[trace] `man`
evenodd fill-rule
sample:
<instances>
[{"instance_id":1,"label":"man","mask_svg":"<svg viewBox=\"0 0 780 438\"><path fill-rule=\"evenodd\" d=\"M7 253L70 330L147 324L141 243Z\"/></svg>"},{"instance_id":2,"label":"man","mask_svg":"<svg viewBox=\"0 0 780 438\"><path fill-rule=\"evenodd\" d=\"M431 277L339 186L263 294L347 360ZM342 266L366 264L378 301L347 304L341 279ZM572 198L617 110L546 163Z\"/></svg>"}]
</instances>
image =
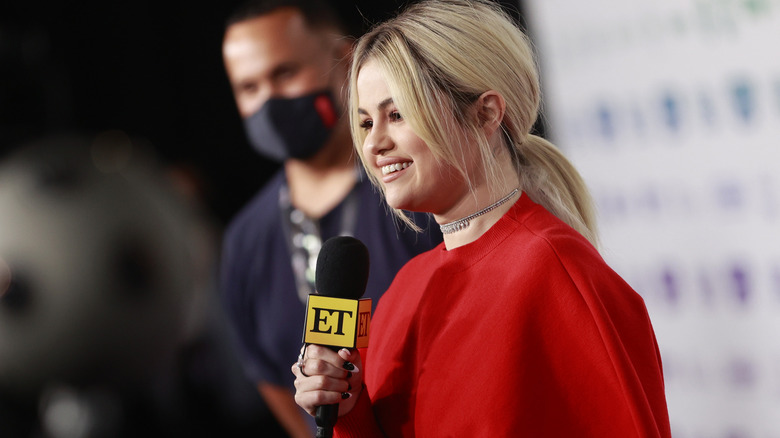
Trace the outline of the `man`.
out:
<instances>
[{"instance_id":1,"label":"man","mask_svg":"<svg viewBox=\"0 0 780 438\"><path fill-rule=\"evenodd\" d=\"M376 303L400 267L412 256L431 248L441 241L441 234L417 234L396 224L355 161L346 114L346 83L352 41L335 13L324 1L269 0L249 2L229 19L223 42L223 58L240 115L244 121L250 143L262 155L282 163L282 167L233 220L225 233L221 278L224 301L237 336L246 371L281 424L291 436L311 436L315 423L294 403L291 366L300 349L306 298L314 289L314 273L318 249L327 238L337 235L352 235L365 242L370 254L370 273L366 295ZM430 228L424 217L417 222L425 229Z\"/></svg>"}]
</instances>

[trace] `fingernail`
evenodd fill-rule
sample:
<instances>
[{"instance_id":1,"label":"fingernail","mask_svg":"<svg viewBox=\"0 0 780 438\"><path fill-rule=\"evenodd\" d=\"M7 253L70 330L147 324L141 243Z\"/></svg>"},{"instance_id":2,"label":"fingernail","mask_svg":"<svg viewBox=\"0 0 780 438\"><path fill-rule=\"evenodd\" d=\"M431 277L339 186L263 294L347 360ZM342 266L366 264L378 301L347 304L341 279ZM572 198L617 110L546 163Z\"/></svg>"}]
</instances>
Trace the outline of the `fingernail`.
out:
<instances>
[{"instance_id":1,"label":"fingernail","mask_svg":"<svg viewBox=\"0 0 780 438\"><path fill-rule=\"evenodd\" d=\"M351 388L351 384L348 383L348 391L351 391L352 387Z\"/></svg>"},{"instance_id":2,"label":"fingernail","mask_svg":"<svg viewBox=\"0 0 780 438\"><path fill-rule=\"evenodd\" d=\"M343 367L345 369L349 371L359 372L356 366L352 363L348 361L345 361Z\"/></svg>"},{"instance_id":3,"label":"fingernail","mask_svg":"<svg viewBox=\"0 0 780 438\"><path fill-rule=\"evenodd\" d=\"M341 398L343 399L347 399L351 397L351 393L347 392L345 392L341 394Z\"/></svg>"}]
</instances>

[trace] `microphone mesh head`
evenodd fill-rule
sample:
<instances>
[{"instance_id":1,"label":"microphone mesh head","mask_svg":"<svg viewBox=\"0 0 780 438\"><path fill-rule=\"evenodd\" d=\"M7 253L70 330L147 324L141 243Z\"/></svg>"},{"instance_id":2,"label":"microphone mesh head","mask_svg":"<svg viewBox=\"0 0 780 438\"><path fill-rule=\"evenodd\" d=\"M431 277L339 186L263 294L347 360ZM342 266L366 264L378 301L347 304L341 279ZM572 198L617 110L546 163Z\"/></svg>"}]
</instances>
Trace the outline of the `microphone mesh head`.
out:
<instances>
[{"instance_id":1,"label":"microphone mesh head","mask_svg":"<svg viewBox=\"0 0 780 438\"><path fill-rule=\"evenodd\" d=\"M317 261L315 283L317 294L330 297L349 299L359 299L365 293L369 272L369 255L368 250L362 242L354 237L344 236L337 236L329 239L322 245Z\"/></svg>"}]
</instances>

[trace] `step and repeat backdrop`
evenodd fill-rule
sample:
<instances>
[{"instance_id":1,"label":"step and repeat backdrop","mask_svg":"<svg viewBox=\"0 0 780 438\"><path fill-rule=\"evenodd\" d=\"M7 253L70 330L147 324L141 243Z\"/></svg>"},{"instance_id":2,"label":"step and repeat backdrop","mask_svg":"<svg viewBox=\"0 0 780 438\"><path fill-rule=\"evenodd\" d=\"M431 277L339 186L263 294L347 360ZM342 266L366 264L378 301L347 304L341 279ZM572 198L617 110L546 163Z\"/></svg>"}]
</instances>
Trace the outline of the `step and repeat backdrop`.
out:
<instances>
[{"instance_id":1,"label":"step and repeat backdrop","mask_svg":"<svg viewBox=\"0 0 780 438\"><path fill-rule=\"evenodd\" d=\"M539 55L545 99L544 111L548 137L570 157L586 178L599 208L603 253L608 262L644 297L653 320L664 363L669 408L674 438L780 438L780 0L660 0L653 2L614 0L526 0L522 6Z\"/></svg>"}]
</instances>

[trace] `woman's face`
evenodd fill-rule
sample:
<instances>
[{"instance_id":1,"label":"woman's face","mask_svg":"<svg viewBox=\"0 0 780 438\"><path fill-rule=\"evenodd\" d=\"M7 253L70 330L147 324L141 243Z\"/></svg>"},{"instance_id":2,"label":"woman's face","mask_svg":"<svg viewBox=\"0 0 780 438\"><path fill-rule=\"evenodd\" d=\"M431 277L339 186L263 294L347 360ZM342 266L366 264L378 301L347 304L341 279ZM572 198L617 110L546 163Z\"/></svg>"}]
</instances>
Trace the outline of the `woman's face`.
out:
<instances>
[{"instance_id":1,"label":"woman's face","mask_svg":"<svg viewBox=\"0 0 780 438\"><path fill-rule=\"evenodd\" d=\"M467 185L461 175L451 166L436 159L425 142L415 133L394 102L382 71L374 61L370 60L360 69L357 80L358 110L361 127L367 133L362 149L366 165L383 185L387 203L393 208L411 211L428 212L436 214L446 214L468 190Z\"/></svg>"}]
</instances>

